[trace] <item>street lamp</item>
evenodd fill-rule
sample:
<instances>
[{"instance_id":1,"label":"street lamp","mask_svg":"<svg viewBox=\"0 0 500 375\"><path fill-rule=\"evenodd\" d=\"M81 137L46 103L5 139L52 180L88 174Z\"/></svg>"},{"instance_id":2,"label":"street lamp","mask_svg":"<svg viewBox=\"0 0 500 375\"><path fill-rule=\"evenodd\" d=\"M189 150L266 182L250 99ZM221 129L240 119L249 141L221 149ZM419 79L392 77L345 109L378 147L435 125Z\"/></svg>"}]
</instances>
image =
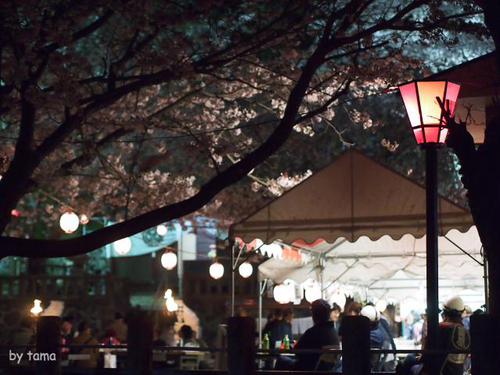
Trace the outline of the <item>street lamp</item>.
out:
<instances>
[{"instance_id":1,"label":"street lamp","mask_svg":"<svg viewBox=\"0 0 500 375\"><path fill-rule=\"evenodd\" d=\"M448 125L437 97L441 101L451 117L453 117L460 88L458 84L447 81L415 81L399 86L399 88L411 125L417 143L425 149L426 155L426 253L427 261L426 274L427 296L427 314L428 322L427 349L432 350L438 349L439 310L438 277L438 206L437 149L444 144L448 131Z\"/></svg>"}]
</instances>

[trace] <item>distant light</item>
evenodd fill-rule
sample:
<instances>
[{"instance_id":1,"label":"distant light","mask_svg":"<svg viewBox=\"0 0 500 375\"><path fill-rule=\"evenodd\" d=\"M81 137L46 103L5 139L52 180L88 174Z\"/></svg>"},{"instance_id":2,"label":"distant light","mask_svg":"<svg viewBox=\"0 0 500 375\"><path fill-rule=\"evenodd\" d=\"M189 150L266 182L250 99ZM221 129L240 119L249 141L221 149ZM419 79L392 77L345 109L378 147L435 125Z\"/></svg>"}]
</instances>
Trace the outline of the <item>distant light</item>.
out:
<instances>
[{"instance_id":1,"label":"distant light","mask_svg":"<svg viewBox=\"0 0 500 375\"><path fill-rule=\"evenodd\" d=\"M247 262L244 262L239 266L238 270L241 277L246 278L250 277L252 275L253 271L253 267L251 263Z\"/></svg>"},{"instance_id":2,"label":"distant light","mask_svg":"<svg viewBox=\"0 0 500 375\"><path fill-rule=\"evenodd\" d=\"M173 294L172 289L168 288L170 289L167 289L164 295L164 299L172 298L173 296Z\"/></svg>"},{"instance_id":3,"label":"distant light","mask_svg":"<svg viewBox=\"0 0 500 375\"><path fill-rule=\"evenodd\" d=\"M156 227L156 232L158 235L163 237L164 236L167 234L168 230L167 226L161 224Z\"/></svg>"},{"instance_id":4,"label":"distant light","mask_svg":"<svg viewBox=\"0 0 500 375\"><path fill-rule=\"evenodd\" d=\"M11 216L15 217L19 217L21 216L21 212L19 210L15 209L14 209L12 210L11 211Z\"/></svg>"},{"instance_id":5,"label":"distant light","mask_svg":"<svg viewBox=\"0 0 500 375\"><path fill-rule=\"evenodd\" d=\"M168 298L165 303L166 305L167 311L172 312L174 312L178 310L178 306L177 304L173 298Z\"/></svg>"},{"instance_id":6,"label":"distant light","mask_svg":"<svg viewBox=\"0 0 500 375\"><path fill-rule=\"evenodd\" d=\"M177 256L174 252L167 250L161 257L161 263L164 268L168 270L171 270L176 267L178 260Z\"/></svg>"},{"instance_id":7,"label":"distant light","mask_svg":"<svg viewBox=\"0 0 500 375\"><path fill-rule=\"evenodd\" d=\"M64 232L69 234L74 232L78 229L80 222L78 215L71 211L67 211L62 215L61 216L59 221L60 227Z\"/></svg>"},{"instance_id":8,"label":"distant light","mask_svg":"<svg viewBox=\"0 0 500 375\"><path fill-rule=\"evenodd\" d=\"M214 262L216 263L211 264L209 268L209 273L212 278L217 280L218 279L222 278L222 277L224 274L224 266L220 263L218 262Z\"/></svg>"},{"instance_id":9,"label":"distant light","mask_svg":"<svg viewBox=\"0 0 500 375\"><path fill-rule=\"evenodd\" d=\"M123 256L129 253L132 247L132 242L130 238L126 237L116 241L113 243L113 247L115 251L118 255Z\"/></svg>"},{"instance_id":10,"label":"distant light","mask_svg":"<svg viewBox=\"0 0 500 375\"><path fill-rule=\"evenodd\" d=\"M43 310L43 308L41 306L41 300L37 299L36 298L33 302L33 306L30 310L30 311L34 316L38 317L38 316Z\"/></svg>"},{"instance_id":11,"label":"distant light","mask_svg":"<svg viewBox=\"0 0 500 375\"><path fill-rule=\"evenodd\" d=\"M88 216L85 214L81 214L79 219L81 224L84 225L88 224L90 220Z\"/></svg>"}]
</instances>

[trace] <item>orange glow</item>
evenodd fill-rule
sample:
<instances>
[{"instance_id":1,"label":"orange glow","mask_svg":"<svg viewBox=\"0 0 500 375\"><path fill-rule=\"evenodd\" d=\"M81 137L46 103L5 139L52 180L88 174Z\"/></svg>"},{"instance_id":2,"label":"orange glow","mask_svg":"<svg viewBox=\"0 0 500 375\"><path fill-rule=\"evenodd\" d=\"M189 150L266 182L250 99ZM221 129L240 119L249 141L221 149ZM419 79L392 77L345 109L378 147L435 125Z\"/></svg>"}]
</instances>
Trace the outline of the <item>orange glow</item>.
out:
<instances>
[{"instance_id":1,"label":"orange glow","mask_svg":"<svg viewBox=\"0 0 500 375\"><path fill-rule=\"evenodd\" d=\"M433 143L444 143L447 135L447 125L445 120L442 116L440 107L436 97L442 98L441 99L453 117L460 88L460 85L446 81L419 81L402 85L399 88L416 140L418 144Z\"/></svg>"}]
</instances>

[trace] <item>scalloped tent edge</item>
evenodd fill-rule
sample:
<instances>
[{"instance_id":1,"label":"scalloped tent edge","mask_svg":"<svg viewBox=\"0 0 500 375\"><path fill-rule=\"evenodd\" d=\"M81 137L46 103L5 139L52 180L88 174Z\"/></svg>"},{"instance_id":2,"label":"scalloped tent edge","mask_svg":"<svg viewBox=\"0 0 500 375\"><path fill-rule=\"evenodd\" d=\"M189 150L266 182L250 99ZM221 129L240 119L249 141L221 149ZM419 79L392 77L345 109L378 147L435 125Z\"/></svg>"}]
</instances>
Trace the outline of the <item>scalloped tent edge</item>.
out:
<instances>
[{"instance_id":1,"label":"scalloped tent edge","mask_svg":"<svg viewBox=\"0 0 500 375\"><path fill-rule=\"evenodd\" d=\"M289 243L299 240L311 243L319 239L332 243L342 237L352 243L363 236L376 240L387 234L394 239L399 239L407 233L419 238L425 235L426 227L426 192L424 187L356 150L348 150L335 161L255 212L242 221L231 226L229 232L231 238L239 237L246 243L258 238L268 244L276 240ZM453 229L465 232L474 225L469 210L440 195L439 200L439 234L443 235Z\"/></svg>"}]
</instances>

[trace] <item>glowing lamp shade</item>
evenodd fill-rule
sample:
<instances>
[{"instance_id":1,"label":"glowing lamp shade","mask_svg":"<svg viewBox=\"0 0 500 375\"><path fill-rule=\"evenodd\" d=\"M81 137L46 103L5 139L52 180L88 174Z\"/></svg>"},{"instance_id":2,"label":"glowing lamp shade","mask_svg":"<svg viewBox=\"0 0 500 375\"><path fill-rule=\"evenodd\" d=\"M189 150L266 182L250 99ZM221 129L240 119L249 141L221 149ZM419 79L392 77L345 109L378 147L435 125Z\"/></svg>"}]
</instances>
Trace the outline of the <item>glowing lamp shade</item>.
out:
<instances>
[{"instance_id":1,"label":"glowing lamp shade","mask_svg":"<svg viewBox=\"0 0 500 375\"><path fill-rule=\"evenodd\" d=\"M252 275L253 271L253 266L248 262L244 262L239 266L238 270L241 277L246 278L250 277Z\"/></svg>"},{"instance_id":2,"label":"glowing lamp shade","mask_svg":"<svg viewBox=\"0 0 500 375\"><path fill-rule=\"evenodd\" d=\"M177 256L174 252L168 251L166 251L161 257L161 263L164 268L168 270L171 270L176 267L177 263Z\"/></svg>"},{"instance_id":3,"label":"glowing lamp shade","mask_svg":"<svg viewBox=\"0 0 500 375\"><path fill-rule=\"evenodd\" d=\"M166 235L168 231L167 226L161 224L156 227L156 231L159 236L164 236Z\"/></svg>"},{"instance_id":4,"label":"glowing lamp shade","mask_svg":"<svg viewBox=\"0 0 500 375\"><path fill-rule=\"evenodd\" d=\"M132 247L132 243L131 238L127 237L116 241L113 243L113 247L116 253L121 256L127 255L130 251Z\"/></svg>"},{"instance_id":5,"label":"glowing lamp shade","mask_svg":"<svg viewBox=\"0 0 500 375\"><path fill-rule=\"evenodd\" d=\"M69 234L74 232L78 229L80 222L78 215L73 212L69 211L61 215L59 222L60 227L64 232Z\"/></svg>"},{"instance_id":6,"label":"glowing lamp shade","mask_svg":"<svg viewBox=\"0 0 500 375\"><path fill-rule=\"evenodd\" d=\"M209 273L212 278L217 280L218 279L222 278L222 277L224 274L224 267L221 263L217 262L214 262L209 268Z\"/></svg>"},{"instance_id":7,"label":"glowing lamp shade","mask_svg":"<svg viewBox=\"0 0 500 375\"><path fill-rule=\"evenodd\" d=\"M30 310L30 311L34 316L38 316L43 310L43 309L41 306L41 300L37 299L36 298L33 302L33 306Z\"/></svg>"},{"instance_id":8,"label":"glowing lamp shade","mask_svg":"<svg viewBox=\"0 0 500 375\"><path fill-rule=\"evenodd\" d=\"M436 97L439 97L453 117L460 89L460 85L447 81L415 81L399 86L399 90L401 94L416 140L418 144L437 144L444 143L448 132L447 125Z\"/></svg>"}]
</instances>

